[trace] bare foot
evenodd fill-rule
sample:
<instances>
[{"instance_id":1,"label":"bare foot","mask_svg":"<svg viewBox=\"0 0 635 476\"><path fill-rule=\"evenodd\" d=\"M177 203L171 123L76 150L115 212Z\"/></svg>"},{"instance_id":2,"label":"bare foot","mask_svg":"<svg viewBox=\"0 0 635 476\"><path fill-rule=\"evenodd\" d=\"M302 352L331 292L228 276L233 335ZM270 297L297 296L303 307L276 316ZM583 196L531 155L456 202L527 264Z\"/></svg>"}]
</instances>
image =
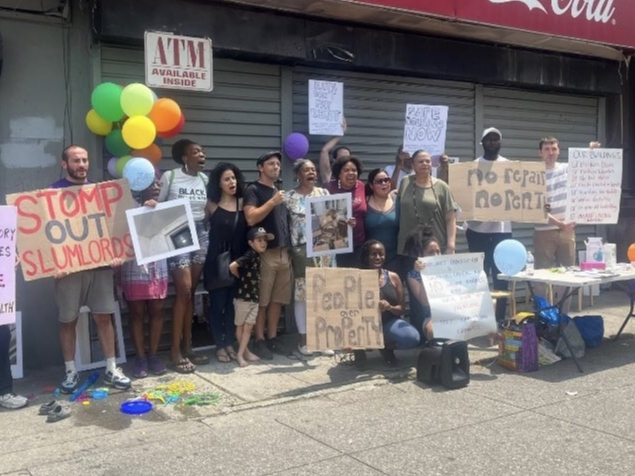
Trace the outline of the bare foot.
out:
<instances>
[{"instance_id":1,"label":"bare foot","mask_svg":"<svg viewBox=\"0 0 635 476\"><path fill-rule=\"evenodd\" d=\"M237 355L237 357L236 359L240 367L245 367L249 364L248 363L241 355Z\"/></svg>"},{"instance_id":2,"label":"bare foot","mask_svg":"<svg viewBox=\"0 0 635 476\"><path fill-rule=\"evenodd\" d=\"M248 362L256 362L260 360L260 358L248 350L246 350L244 356Z\"/></svg>"}]
</instances>

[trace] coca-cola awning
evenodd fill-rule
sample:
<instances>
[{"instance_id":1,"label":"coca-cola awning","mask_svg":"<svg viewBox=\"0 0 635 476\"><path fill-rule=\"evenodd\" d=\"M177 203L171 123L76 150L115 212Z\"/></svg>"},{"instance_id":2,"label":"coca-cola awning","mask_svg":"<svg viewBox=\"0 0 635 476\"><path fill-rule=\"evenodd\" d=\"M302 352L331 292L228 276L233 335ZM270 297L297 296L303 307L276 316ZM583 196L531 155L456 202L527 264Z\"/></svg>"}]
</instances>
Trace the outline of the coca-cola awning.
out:
<instances>
[{"instance_id":1,"label":"coca-cola awning","mask_svg":"<svg viewBox=\"0 0 635 476\"><path fill-rule=\"evenodd\" d=\"M460 37L528 47L617 59L622 55L620 50L635 51L635 35L632 31L635 20L635 0L228 0L234 3L241 3L322 17L366 23L443 35Z\"/></svg>"}]
</instances>

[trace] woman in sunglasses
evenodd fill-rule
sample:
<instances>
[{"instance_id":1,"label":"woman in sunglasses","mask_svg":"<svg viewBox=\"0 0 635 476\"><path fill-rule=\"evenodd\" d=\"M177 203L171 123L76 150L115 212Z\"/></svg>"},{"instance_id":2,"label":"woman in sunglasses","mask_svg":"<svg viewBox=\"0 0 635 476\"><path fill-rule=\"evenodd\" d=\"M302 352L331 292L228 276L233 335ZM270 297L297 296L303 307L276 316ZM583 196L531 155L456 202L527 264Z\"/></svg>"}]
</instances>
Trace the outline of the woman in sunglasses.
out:
<instances>
[{"instance_id":1,"label":"woman in sunglasses","mask_svg":"<svg viewBox=\"0 0 635 476\"><path fill-rule=\"evenodd\" d=\"M403 256L406 238L411 230L418 225L429 226L433 233L444 254L451 254L455 253L456 233L456 215L457 205L447 184L443 181L431 176L432 162L430 154L420 149L412 155L414 173L416 174L405 177L400 184L397 200L397 208L399 219L398 252Z\"/></svg>"},{"instance_id":2,"label":"woman in sunglasses","mask_svg":"<svg viewBox=\"0 0 635 476\"><path fill-rule=\"evenodd\" d=\"M376 240L384 244L386 255L385 268L394 272L399 272L397 261L397 251L399 223L396 207L396 191L391 189L391 177L383 170L378 168L370 171L366 185L366 192L367 210L365 218L366 236L367 240Z\"/></svg>"}]
</instances>

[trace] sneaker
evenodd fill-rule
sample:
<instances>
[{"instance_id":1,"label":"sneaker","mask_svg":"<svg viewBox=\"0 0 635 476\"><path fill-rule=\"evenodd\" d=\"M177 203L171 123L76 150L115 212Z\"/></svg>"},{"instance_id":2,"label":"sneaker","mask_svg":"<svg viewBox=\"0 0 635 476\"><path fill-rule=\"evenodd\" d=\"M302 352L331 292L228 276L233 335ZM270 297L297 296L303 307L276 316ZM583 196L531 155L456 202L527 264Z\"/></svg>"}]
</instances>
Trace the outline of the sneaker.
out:
<instances>
[{"instance_id":1,"label":"sneaker","mask_svg":"<svg viewBox=\"0 0 635 476\"><path fill-rule=\"evenodd\" d=\"M148 362L146 359L137 357L134 362L133 373L134 378L144 378L148 376Z\"/></svg>"},{"instance_id":2,"label":"sneaker","mask_svg":"<svg viewBox=\"0 0 635 476\"><path fill-rule=\"evenodd\" d=\"M266 345L269 350L273 353L280 355L287 355L284 351L280 344L280 343L277 337L276 338L268 339L266 341Z\"/></svg>"},{"instance_id":3,"label":"sneaker","mask_svg":"<svg viewBox=\"0 0 635 476\"><path fill-rule=\"evenodd\" d=\"M308 351L307 346L305 345L303 346L298 346L298 351L301 355L309 357L314 355L313 352Z\"/></svg>"},{"instance_id":4,"label":"sneaker","mask_svg":"<svg viewBox=\"0 0 635 476\"><path fill-rule=\"evenodd\" d=\"M333 357L335 354L336 353L332 350L325 350L318 352L323 356Z\"/></svg>"},{"instance_id":5,"label":"sneaker","mask_svg":"<svg viewBox=\"0 0 635 476\"><path fill-rule=\"evenodd\" d=\"M8 394L0 395L0 407L13 410L14 409L19 409L24 407L28 404L28 400L25 397L11 393L6 393Z\"/></svg>"},{"instance_id":6,"label":"sneaker","mask_svg":"<svg viewBox=\"0 0 635 476\"><path fill-rule=\"evenodd\" d=\"M104 380L105 384L121 390L126 390L131 387L131 383L130 379L125 376L121 368L116 368L114 372L106 371Z\"/></svg>"},{"instance_id":7,"label":"sneaker","mask_svg":"<svg viewBox=\"0 0 635 476\"><path fill-rule=\"evenodd\" d=\"M270 351L268 346L264 340L256 340L252 347L252 352L262 359L268 360L272 360L273 358L272 352Z\"/></svg>"},{"instance_id":8,"label":"sneaker","mask_svg":"<svg viewBox=\"0 0 635 476\"><path fill-rule=\"evenodd\" d=\"M65 375L66 375L65 379L61 385L61 390L63 393L70 394L74 393L78 386L79 382L79 376L77 372L71 370L67 370Z\"/></svg>"},{"instance_id":9,"label":"sneaker","mask_svg":"<svg viewBox=\"0 0 635 476\"><path fill-rule=\"evenodd\" d=\"M148 368L153 374L158 376L166 373L166 367L162 361L159 357L155 355L156 356L151 356L148 360Z\"/></svg>"}]
</instances>

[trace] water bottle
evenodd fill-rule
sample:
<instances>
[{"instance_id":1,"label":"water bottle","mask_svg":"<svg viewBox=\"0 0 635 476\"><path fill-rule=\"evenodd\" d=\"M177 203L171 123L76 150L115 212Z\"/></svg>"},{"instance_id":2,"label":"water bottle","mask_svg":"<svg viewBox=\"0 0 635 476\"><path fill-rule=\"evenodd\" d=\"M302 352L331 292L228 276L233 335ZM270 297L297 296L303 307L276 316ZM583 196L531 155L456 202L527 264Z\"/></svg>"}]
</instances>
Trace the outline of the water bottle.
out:
<instances>
[{"instance_id":1,"label":"water bottle","mask_svg":"<svg viewBox=\"0 0 635 476\"><path fill-rule=\"evenodd\" d=\"M534 271L534 257L533 255L529 250L527 254L526 266L525 271L527 275L533 275Z\"/></svg>"}]
</instances>

